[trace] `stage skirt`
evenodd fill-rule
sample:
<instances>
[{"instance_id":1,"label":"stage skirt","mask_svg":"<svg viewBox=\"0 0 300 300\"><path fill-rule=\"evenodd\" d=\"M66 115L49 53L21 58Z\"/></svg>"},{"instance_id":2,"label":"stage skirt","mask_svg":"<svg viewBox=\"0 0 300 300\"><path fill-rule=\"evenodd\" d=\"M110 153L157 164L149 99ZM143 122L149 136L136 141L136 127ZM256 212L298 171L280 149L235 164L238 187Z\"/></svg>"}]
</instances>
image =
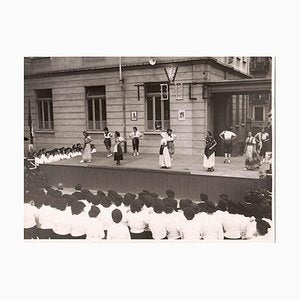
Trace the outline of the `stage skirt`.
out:
<instances>
[{"instance_id":1,"label":"stage skirt","mask_svg":"<svg viewBox=\"0 0 300 300\"><path fill-rule=\"evenodd\" d=\"M83 161L87 162L90 161L91 161L92 157L91 152L91 148L90 144L86 144L86 145L83 152L82 157Z\"/></svg>"},{"instance_id":2,"label":"stage skirt","mask_svg":"<svg viewBox=\"0 0 300 300\"><path fill-rule=\"evenodd\" d=\"M123 160L123 154L121 146L118 144L119 145L115 145L114 150L114 160L117 161Z\"/></svg>"},{"instance_id":3,"label":"stage skirt","mask_svg":"<svg viewBox=\"0 0 300 300\"><path fill-rule=\"evenodd\" d=\"M254 145L250 145L252 144L248 145L247 144L246 151L245 166L247 170L256 170L259 168L260 164L260 162L257 154L254 148Z\"/></svg>"},{"instance_id":4,"label":"stage skirt","mask_svg":"<svg viewBox=\"0 0 300 300\"><path fill-rule=\"evenodd\" d=\"M209 157L208 159L207 157L204 153L203 163L203 166L206 168L211 168L215 166L215 153L212 153Z\"/></svg>"},{"instance_id":5,"label":"stage skirt","mask_svg":"<svg viewBox=\"0 0 300 300\"><path fill-rule=\"evenodd\" d=\"M111 148L111 139L109 138L105 138L104 140L104 144L107 150L110 150Z\"/></svg>"},{"instance_id":6,"label":"stage skirt","mask_svg":"<svg viewBox=\"0 0 300 300\"><path fill-rule=\"evenodd\" d=\"M171 167L171 161L169 151L167 147L164 147L162 152L163 152L162 156L160 153L159 158L159 166L162 167L167 167L167 168Z\"/></svg>"}]
</instances>

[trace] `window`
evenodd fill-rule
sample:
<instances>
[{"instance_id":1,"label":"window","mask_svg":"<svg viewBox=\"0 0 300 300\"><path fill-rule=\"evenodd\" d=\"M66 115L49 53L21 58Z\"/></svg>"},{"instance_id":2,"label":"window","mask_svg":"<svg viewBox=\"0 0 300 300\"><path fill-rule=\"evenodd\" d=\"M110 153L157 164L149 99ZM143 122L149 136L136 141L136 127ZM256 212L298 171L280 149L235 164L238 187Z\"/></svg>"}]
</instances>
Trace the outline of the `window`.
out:
<instances>
[{"instance_id":1,"label":"window","mask_svg":"<svg viewBox=\"0 0 300 300\"><path fill-rule=\"evenodd\" d=\"M43 130L54 130L53 113L52 90L50 89L46 89L44 90L36 90L37 109L38 125L38 129Z\"/></svg>"},{"instance_id":2,"label":"window","mask_svg":"<svg viewBox=\"0 0 300 300\"><path fill-rule=\"evenodd\" d=\"M107 125L106 107L105 86L97 86L93 87L86 87L87 109L88 129L91 130L103 130Z\"/></svg>"},{"instance_id":3,"label":"window","mask_svg":"<svg viewBox=\"0 0 300 300\"><path fill-rule=\"evenodd\" d=\"M169 85L165 83L150 83L145 85L145 97L146 105L145 103L146 111L146 131L160 131L168 129L170 126L170 112L169 89Z\"/></svg>"},{"instance_id":4,"label":"window","mask_svg":"<svg viewBox=\"0 0 300 300\"><path fill-rule=\"evenodd\" d=\"M254 121L264 121L264 106L254 106L253 109L253 115Z\"/></svg>"}]
</instances>

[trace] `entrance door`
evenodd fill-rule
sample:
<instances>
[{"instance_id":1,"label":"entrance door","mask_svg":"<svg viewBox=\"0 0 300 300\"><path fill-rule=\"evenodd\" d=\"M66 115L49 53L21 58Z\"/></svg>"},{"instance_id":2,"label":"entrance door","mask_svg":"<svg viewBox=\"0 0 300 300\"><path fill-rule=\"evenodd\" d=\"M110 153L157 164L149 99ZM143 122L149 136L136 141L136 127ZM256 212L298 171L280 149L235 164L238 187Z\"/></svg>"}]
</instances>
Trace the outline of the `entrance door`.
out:
<instances>
[{"instance_id":1,"label":"entrance door","mask_svg":"<svg viewBox=\"0 0 300 300\"><path fill-rule=\"evenodd\" d=\"M213 118L214 130L213 134L217 142L216 153L217 156L222 156L223 154L223 144L220 137L219 138L220 133L226 129L226 126L228 126L230 122L229 107L229 98L226 94L222 94L220 95L216 95L212 96L212 97L214 108L213 110L214 114Z\"/></svg>"}]
</instances>

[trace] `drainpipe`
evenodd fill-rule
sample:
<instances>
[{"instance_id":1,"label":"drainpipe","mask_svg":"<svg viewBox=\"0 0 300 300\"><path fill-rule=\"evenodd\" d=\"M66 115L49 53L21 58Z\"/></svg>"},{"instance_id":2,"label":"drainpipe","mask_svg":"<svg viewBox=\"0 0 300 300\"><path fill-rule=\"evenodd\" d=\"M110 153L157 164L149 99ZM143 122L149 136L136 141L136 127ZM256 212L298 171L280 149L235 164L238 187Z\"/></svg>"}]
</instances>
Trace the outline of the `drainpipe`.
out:
<instances>
[{"instance_id":1,"label":"drainpipe","mask_svg":"<svg viewBox=\"0 0 300 300\"><path fill-rule=\"evenodd\" d=\"M122 92L122 100L123 118L123 128L124 146L124 153L127 153L127 149L126 132L126 114L125 97L125 88L124 79L122 75L122 60L120 56L119 58L119 81Z\"/></svg>"}]
</instances>

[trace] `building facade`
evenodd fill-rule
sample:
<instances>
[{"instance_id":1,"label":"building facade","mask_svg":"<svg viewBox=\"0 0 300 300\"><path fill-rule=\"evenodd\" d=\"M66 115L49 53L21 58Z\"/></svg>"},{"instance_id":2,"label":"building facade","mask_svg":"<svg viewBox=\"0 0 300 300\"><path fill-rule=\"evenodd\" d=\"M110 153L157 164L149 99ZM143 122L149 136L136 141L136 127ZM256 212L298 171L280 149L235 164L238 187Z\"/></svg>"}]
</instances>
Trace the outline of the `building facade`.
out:
<instances>
[{"instance_id":1,"label":"building facade","mask_svg":"<svg viewBox=\"0 0 300 300\"><path fill-rule=\"evenodd\" d=\"M249 126L254 133L254 134L261 130L262 127L268 127L270 124L270 119L272 112L272 97L271 93L259 93L254 95L250 95L249 100L249 113L248 111ZM272 78L272 57L251 57L250 60L249 70L251 75L255 78Z\"/></svg>"},{"instance_id":2,"label":"building facade","mask_svg":"<svg viewBox=\"0 0 300 300\"><path fill-rule=\"evenodd\" d=\"M121 57L30 57L24 59L24 134L28 137L30 128L28 123L29 113L32 121L33 143L35 149L45 148L50 149L69 146L83 141L82 130L88 130L98 151L104 151L103 138L103 129L106 125L110 131L118 131L127 138L127 150L132 151L128 136L134 125L144 134L140 144L141 152L146 153L158 153L160 133L168 128L172 129L177 136L176 143L176 154L202 155L205 145L205 134L208 129L216 135L228 125L233 126L234 130L239 130L238 125L242 127L247 121L248 95L234 95L226 96L226 101L217 97L212 101L208 101L204 94L204 85L210 82L220 82L230 80L239 80L252 78L249 74L250 57L242 57ZM222 104L226 102L226 107Z\"/></svg>"}]
</instances>

